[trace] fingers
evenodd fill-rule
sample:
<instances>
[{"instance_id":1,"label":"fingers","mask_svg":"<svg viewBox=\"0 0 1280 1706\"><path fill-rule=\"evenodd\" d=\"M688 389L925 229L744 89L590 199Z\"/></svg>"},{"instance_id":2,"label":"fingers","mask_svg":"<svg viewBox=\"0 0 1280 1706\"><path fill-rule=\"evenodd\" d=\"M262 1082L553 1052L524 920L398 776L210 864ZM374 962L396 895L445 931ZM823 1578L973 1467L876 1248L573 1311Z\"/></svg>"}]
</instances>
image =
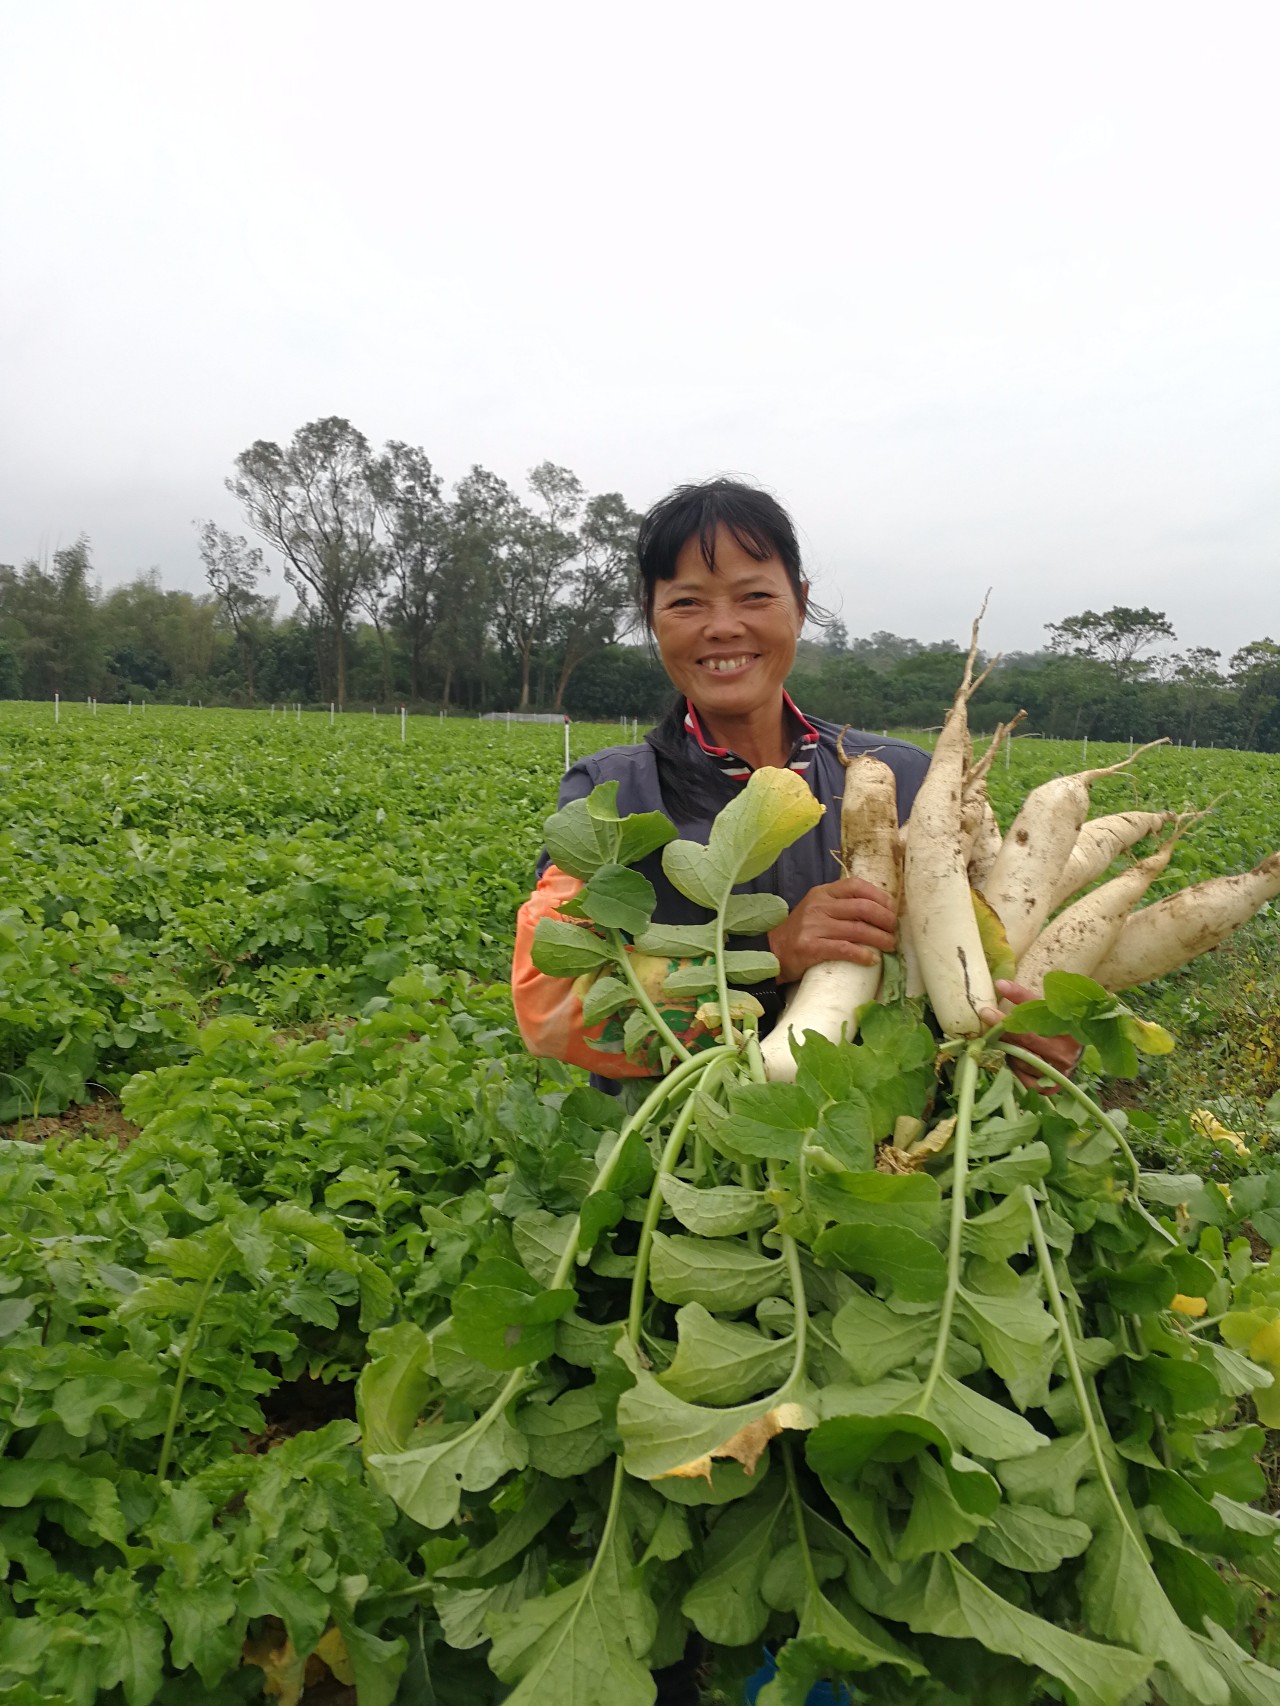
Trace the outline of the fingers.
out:
<instances>
[{"instance_id":1,"label":"fingers","mask_svg":"<svg viewBox=\"0 0 1280 1706\"><path fill-rule=\"evenodd\" d=\"M865 921L883 930L892 931L896 928L896 915L891 909L869 899L824 899L817 909L825 917L850 922Z\"/></svg>"},{"instance_id":2,"label":"fingers","mask_svg":"<svg viewBox=\"0 0 1280 1706\"><path fill-rule=\"evenodd\" d=\"M817 941L814 946L812 963L816 964L828 961L844 960L863 965L873 965L878 963L881 957L880 952L870 946L851 942L846 939L835 938Z\"/></svg>"},{"instance_id":3,"label":"fingers","mask_svg":"<svg viewBox=\"0 0 1280 1706\"><path fill-rule=\"evenodd\" d=\"M1018 1005L1036 998L1033 991L1023 985L1011 980L997 980L995 984L996 993L1003 999L1014 1005Z\"/></svg>"},{"instance_id":4,"label":"fingers","mask_svg":"<svg viewBox=\"0 0 1280 1706\"><path fill-rule=\"evenodd\" d=\"M868 900L896 915L897 909L889 893L876 885L859 878L842 878L822 886L820 890L838 900ZM812 893L821 892L815 889Z\"/></svg>"}]
</instances>

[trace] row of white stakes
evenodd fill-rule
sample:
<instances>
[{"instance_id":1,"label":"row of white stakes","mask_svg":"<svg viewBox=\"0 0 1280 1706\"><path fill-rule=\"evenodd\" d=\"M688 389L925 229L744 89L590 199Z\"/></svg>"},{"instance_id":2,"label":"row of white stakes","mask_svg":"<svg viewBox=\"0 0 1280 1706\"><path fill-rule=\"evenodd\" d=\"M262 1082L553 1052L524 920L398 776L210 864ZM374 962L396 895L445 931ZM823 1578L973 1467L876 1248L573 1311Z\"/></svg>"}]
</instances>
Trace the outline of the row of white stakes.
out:
<instances>
[{"instance_id":1,"label":"row of white stakes","mask_svg":"<svg viewBox=\"0 0 1280 1706\"><path fill-rule=\"evenodd\" d=\"M564 724L564 758L566 771L570 765L570 723L566 717ZM407 707L402 704L399 708L401 744L405 744L407 739ZM60 723L61 700L59 692L55 691L54 696L55 725ZM98 702L96 697L88 696L85 703L91 710L92 715L97 716ZM330 726L334 724L336 713L336 703L330 701ZM300 722L301 716L301 702L294 702L295 719ZM131 698L127 703L127 714L132 714L133 704ZM269 708L269 715L274 715L276 707L273 702ZM147 701L143 700L140 705L141 712L145 713ZM281 715L287 715L287 708L281 704ZM371 713L376 717L378 711L374 706ZM438 717L443 720L445 712L441 710ZM509 733L511 720L508 715L507 724ZM197 708L202 708L202 701L197 701ZM633 718L633 730L637 722Z\"/></svg>"},{"instance_id":2,"label":"row of white stakes","mask_svg":"<svg viewBox=\"0 0 1280 1706\"><path fill-rule=\"evenodd\" d=\"M638 741L638 718L621 720L624 737L629 731L633 745ZM570 766L570 724L567 717L564 723L564 760L566 772ZM407 707L402 704L399 708L401 744L407 741ZM1089 739L1085 736L1082 743L1082 768L1087 766ZM54 692L55 725L60 722L60 693ZM1012 740L1005 744L1005 769L1009 769L1011 762ZM98 707L98 699L91 697L85 701L96 717ZM336 704L330 701L330 725L335 722ZM297 701L294 706L296 720L301 721L301 704ZM1133 754L1134 742L1131 736L1128 742L1129 756ZM131 714L134 703L130 699L127 703L127 712ZM145 713L147 701L143 700L140 705L141 712ZM268 713L274 715L276 707L273 702ZM512 720L508 714L507 727L509 734ZM287 714L287 707L281 705L281 715ZM1194 751L1199 744L1193 740L1191 746ZM441 710L438 717L443 720L445 713ZM1183 742L1179 739L1176 744L1180 749ZM372 713L376 717L377 711L374 706ZM198 701L198 708L202 708L202 701Z\"/></svg>"}]
</instances>

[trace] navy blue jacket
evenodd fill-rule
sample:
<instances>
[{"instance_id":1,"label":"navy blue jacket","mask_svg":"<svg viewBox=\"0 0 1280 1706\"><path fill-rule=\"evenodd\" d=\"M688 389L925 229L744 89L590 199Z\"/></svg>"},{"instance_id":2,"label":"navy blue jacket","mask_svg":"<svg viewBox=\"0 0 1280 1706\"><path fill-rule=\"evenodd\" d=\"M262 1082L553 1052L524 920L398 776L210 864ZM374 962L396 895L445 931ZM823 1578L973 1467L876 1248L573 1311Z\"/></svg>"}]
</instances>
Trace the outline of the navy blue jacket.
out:
<instances>
[{"instance_id":1,"label":"navy blue jacket","mask_svg":"<svg viewBox=\"0 0 1280 1706\"><path fill-rule=\"evenodd\" d=\"M717 811L746 783L726 777L723 764L702 748L696 738L679 726L678 714L650 733L641 745L609 747L576 762L564 776L558 793L560 807L585 796L599 783L617 781L619 815L656 810L670 817L682 837L706 844ZM806 779L826 810L822 818L758 877L740 886L737 893L778 893L793 909L812 888L839 878L840 810L845 778L837 747L842 725L807 717L820 739L807 753ZM850 756L869 752L887 763L896 776L899 821L905 823L930 761L928 754L908 741L847 729L843 747ZM659 850L637 866L654 886L657 898L653 921L669 925L706 922L706 911L679 893L664 875ZM752 985L752 991L766 1008L760 1031L767 1032L781 1008L782 996L774 983ZM734 938L733 947L768 947L764 938ZM537 869L540 877L550 861L544 850ZM791 757L798 767L802 761L799 739Z\"/></svg>"}]
</instances>

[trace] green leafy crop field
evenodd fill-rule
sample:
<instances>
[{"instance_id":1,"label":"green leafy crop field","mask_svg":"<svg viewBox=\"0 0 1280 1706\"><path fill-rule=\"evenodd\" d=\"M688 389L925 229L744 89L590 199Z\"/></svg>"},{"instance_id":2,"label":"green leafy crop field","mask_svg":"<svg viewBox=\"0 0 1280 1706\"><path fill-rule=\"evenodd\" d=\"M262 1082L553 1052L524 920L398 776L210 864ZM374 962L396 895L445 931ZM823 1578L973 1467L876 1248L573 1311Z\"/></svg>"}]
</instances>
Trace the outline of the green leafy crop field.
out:
<instances>
[{"instance_id":1,"label":"green leafy crop field","mask_svg":"<svg viewBox=\"0 0 1280 1706\"><path fill-rule=\"evenodd\" d=\"M422 1393L394 1335L435 1326L478 1257L499 1257L490 1208L494 1180L538 1213L571 1207L601 1138L593 1102L565 1100L582 1075L523 1055L505 987L515 910L526 893L564 760L563 727L444 721L381 718L122 708L0 704L0 1500L0 1702L24 1706L258 1701L460 1706L506 1698L486 1661L484 1616L503 1609L500 1585L438 1587L459 1549L415 1522L365 1473L354 1391L364 1369L400 1370L366 1382L374 1425L402 1435ZM1134 1008L1169 1028L1183 1045L1120 1097L1147 1159L1238 1179L1280 1145L1280 909L1273 905L1227 947L1135 997ZM1280 758L1164 748L1094 787L1093 809L1216 807L1182 842L1162 888L1248 867L1280 845ZM1079 745L1022 740L995 767L990 791L1002 822L1033 783L1081 765ZM473 1361L455 1352L458 1403L487 1402ZM618 727L572 726L575 756L623 738ZM1248 1158L1190 1121L1198 1109L1246 1137ZM578 1445L569 1436L540 1448L565 1474ZM478 1505L521 1515L518 1482ZM1089 747L1089 764L1113 763L1128 749ZM1264 1205L1270 1187L1248 1182L1241 1200Z\"/></svg>"}]
</instances>

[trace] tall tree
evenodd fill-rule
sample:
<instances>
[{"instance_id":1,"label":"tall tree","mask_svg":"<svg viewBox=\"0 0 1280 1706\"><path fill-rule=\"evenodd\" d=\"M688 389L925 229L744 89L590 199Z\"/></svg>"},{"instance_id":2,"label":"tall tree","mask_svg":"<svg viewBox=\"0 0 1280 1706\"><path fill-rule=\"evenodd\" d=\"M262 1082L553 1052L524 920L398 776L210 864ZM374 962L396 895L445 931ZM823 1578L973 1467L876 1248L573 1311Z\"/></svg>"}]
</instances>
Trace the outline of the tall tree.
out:
<instances>
[{"instance_id":1,"label":"tall tree","mask_svg":"<svg viewBox=\"0 0 1280 1706\"><path fill-rule=\"evenodd\" d=\"M263 552L241 536L233 536L209 520L193 524L199 528L200 554L210 587L233 631L245 673L249 705L255 702L255 653L260 623L270 607L270 601L257 592L257 582L264 569Z\"/></svg>"},{"instance_id":2,"label":"tall tree","mask_svg":"<svg viewBox=\"0 0 1280 1706\"><path fill-rule=\"evenodd\" d=\"M286 577L305 605L313 605L325 618L333 634L337 702L342 706L346 699L346 641L353 609L383 575L385 566L377 535L378 510L370 480L371 449L363 435L342 417L327 417L301 426L286 449L271 441L259 440L236 458L237 475L225 482L244 507L255 532L284 557Z\"/></svg>"},{"instance_id":3,"label":"tall tree","mask_svg":"<svg viewBox=\"0 0 1280 1706\"><path fill-rule=\"evenodd\" d=\"M452 538L442 484L424 451L400 441L388 441L383 454L372 463L371 480L385 538L385 551L389 580L384 596L384 608L404 644L408 662L410 696L416 700L424 696L426 662L435 629L442 618Z\"/></svg>"},{"instance_id":4,"label":"tall tree","mask_svg":"<svg viewBox=\"0 0 1280 1706\"><path fill-rule=\"evenodd\" d=\"M1121 679L1134 679L1149 669L1149 662L1138 655L1159 640L1175 641L1176 635L1165 614L1146 608L1117 607L1101 613L1090 610L1047 625L1050 649L1058 653L1104 660Z\"/></svg>"},{"instance_id":5,"label":"tall tree","mask_svg":"<svg viewBox=\"0 0 1280 1706\"><path fill-rule=\"evenodd\" d=\"M559 675L553 707L560 710L571 675L586 658L615 638L630 625L632 606L630 580L640 516L629 508L619 493L603 493L587 501L578 533L579 553L566 568L559 611L563 648Z\"/></svg>"},{"instance_id":6,"label":"tall tree","mask_svg":"<svg viewBox=\"0 0 1280 1706\"><path fill-rule=\"evenodd\" d=\"M568 565L578 553L579 543L574 527L586 495L580 481L568 470L546 461L531 471L527 479L540 508L525 505L500 481L506 494L501 510L502 548L491 553L490 566L495 623L500 639L517 664L520 674L519 709L527 709L531 701L532 666L536 653L545 645L558 595L566 579Z\"/></svg>"}]
</instances>

